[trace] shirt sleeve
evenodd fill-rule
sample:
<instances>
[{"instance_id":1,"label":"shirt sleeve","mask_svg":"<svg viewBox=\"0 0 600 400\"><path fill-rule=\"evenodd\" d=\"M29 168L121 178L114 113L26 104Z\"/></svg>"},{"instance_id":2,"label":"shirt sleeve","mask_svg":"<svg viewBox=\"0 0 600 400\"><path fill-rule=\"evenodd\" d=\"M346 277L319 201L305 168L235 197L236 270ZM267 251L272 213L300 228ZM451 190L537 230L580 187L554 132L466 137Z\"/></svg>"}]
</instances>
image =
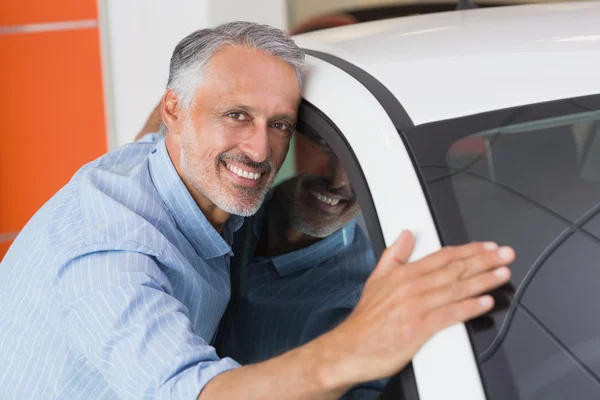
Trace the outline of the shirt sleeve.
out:
<instances>
[{"instance_id":1,"label":"shirt sleeve","mask_svg":"<svg viewBox=\"0 0 600 400\"><path fill-rule=\"evenodd\" d=\"M340 400L374 400L378 399L384 390L387 383L389 379L383 379L375 381L369 382L357 385L344 395Z\"/></svg>"},{"instance_id":2,"label":"shirt sleeve","mask_svg":"<svg viewBox=\"0 0 600 400\"><path fill-rule=\"evenodd\" d=\"M80 256L63 265L57 276L55 290L58 300L61 323L68 340L100 373L120 398L135 399L142 398L165 399L195 399L210 380L221 373L240 366L230 358L219 359L214 348L192 331L187 307L171 295L172 285L153 257L140 253L124 251L104 251Z\"/></svg>"}]
</instances>

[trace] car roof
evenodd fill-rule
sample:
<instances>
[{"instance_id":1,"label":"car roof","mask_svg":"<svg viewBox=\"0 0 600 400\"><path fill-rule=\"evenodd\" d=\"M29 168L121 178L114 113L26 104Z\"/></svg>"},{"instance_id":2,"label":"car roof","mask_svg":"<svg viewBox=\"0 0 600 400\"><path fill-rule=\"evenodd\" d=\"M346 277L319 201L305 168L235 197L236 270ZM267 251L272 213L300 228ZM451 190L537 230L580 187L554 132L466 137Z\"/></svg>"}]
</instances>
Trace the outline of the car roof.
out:
<instances>
[{"instance_id":1,"label":"car roof","mask_svg":"<svg viewBox=\"0 0 600 400\"><path fill-rule=\"evenodd\" d=\"M400 101L415 125L522 105L600 93L600 2L578 2L572 3L524 5L457 11L398 18L358 24L295 36L296 41L302 48L322 51L346 60L362 68L382 82Z\"/></svg>"}]
</instances>

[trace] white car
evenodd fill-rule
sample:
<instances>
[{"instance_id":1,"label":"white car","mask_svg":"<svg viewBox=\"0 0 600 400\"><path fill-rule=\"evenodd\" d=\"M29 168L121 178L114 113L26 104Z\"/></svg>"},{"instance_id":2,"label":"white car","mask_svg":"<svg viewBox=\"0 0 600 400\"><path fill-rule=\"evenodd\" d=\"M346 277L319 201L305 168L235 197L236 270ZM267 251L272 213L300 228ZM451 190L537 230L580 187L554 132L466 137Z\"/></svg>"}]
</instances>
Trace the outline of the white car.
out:
<instances>
[{"instance_id":1,"label":"white car","mask_svg":"<svg viewBox=\"0 0 600 400\"><path fill-rule=\"evenodd\" d=\"M425 400L536 399L600 399L600 215L600 2L548 4L459 11L378 21L296 36L297 43L306 50L309 75L299 116L300 122L322 135L343 162L357 194L376 256L394 240L403 228L410 228L417 235L416 259L439 249L444 244L456 244L474 240L492 240L515 247L517 259L513 266L512 289L495 292L499 305L489 316L444 330L427 343L404 371L390 381L382 397Z\"/></svg>"}]
</instances>

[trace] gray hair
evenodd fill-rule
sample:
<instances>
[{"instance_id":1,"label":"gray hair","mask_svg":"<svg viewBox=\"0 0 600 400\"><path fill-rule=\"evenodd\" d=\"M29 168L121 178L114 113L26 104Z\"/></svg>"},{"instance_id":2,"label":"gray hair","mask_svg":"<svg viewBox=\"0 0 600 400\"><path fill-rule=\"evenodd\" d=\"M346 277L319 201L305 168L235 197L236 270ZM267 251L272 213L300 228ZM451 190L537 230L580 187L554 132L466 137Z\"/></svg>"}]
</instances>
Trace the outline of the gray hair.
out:
<instances>
[{"instance_id":1,"label":"gray hair","mask_svg":"<svg viewBox=\"0 0 600 400\"><path fill-rule=\"evenodd\" d=\"M169 76L167 88L173 90L178 96L183 108L188 108L192 103L193 97L196 90L202 82L204 69L214 54L225 46L243 46L250 49L259 50L278 58L293 67L297 75L299 86L302 87L304 76L304 53L285 32L267 25L263 25L250 22L237 21L220 25L212 29L202 29L192 33L179 42L174 51L171 59ZM161 129L161 133L165 132L164 125Z\"/></svg>"}]
</instances>

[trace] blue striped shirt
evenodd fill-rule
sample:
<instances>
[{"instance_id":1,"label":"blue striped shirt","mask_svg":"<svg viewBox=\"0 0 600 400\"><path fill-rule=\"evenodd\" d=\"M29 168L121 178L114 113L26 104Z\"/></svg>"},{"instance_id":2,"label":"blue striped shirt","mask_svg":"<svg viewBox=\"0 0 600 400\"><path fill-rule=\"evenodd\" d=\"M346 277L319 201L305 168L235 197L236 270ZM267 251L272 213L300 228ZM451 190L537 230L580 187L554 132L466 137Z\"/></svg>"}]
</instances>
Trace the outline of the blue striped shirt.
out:
<instances>
[{"instance_id":1,"label":"blue striped shirt","mask_svg":"<svg viewBox=\"0 0 600 400\"><path fill-rule=\"evenodd\" d=\"M122 398L195 399L211 378L240 364L228 358L220 359L211 345L230 296L229 262L233 232L240 228L244 218L231 217L222 236L214 229L197 206L178 175L168 155L164 140L154 142L146 140L128 145L106 155L80 169L69 182L36 213L16 239L0 265L0 399L109 399Z\"/></svg>"},{"instance_id":2,"label":"blue striped shirt","mask_svg":"<svg viewBox=\"0 0 600 400\"><path fill-rule=\"evenodd\" d=\"M228 312L218 347L222 355L230 356L243 364L263 361L305 344L335 327L351 313L360 298L365 282L377 264L370 242L357 223L353 221L346 226L327 237L305 248L271 258L257 257L246 267L242 266L241 293ZM344 399L377 399L385 384L385 380L359 385L346 395ZM267 204L257 216L254 231L255 238L261 230Z\"/></svg>"}]
</instances>

